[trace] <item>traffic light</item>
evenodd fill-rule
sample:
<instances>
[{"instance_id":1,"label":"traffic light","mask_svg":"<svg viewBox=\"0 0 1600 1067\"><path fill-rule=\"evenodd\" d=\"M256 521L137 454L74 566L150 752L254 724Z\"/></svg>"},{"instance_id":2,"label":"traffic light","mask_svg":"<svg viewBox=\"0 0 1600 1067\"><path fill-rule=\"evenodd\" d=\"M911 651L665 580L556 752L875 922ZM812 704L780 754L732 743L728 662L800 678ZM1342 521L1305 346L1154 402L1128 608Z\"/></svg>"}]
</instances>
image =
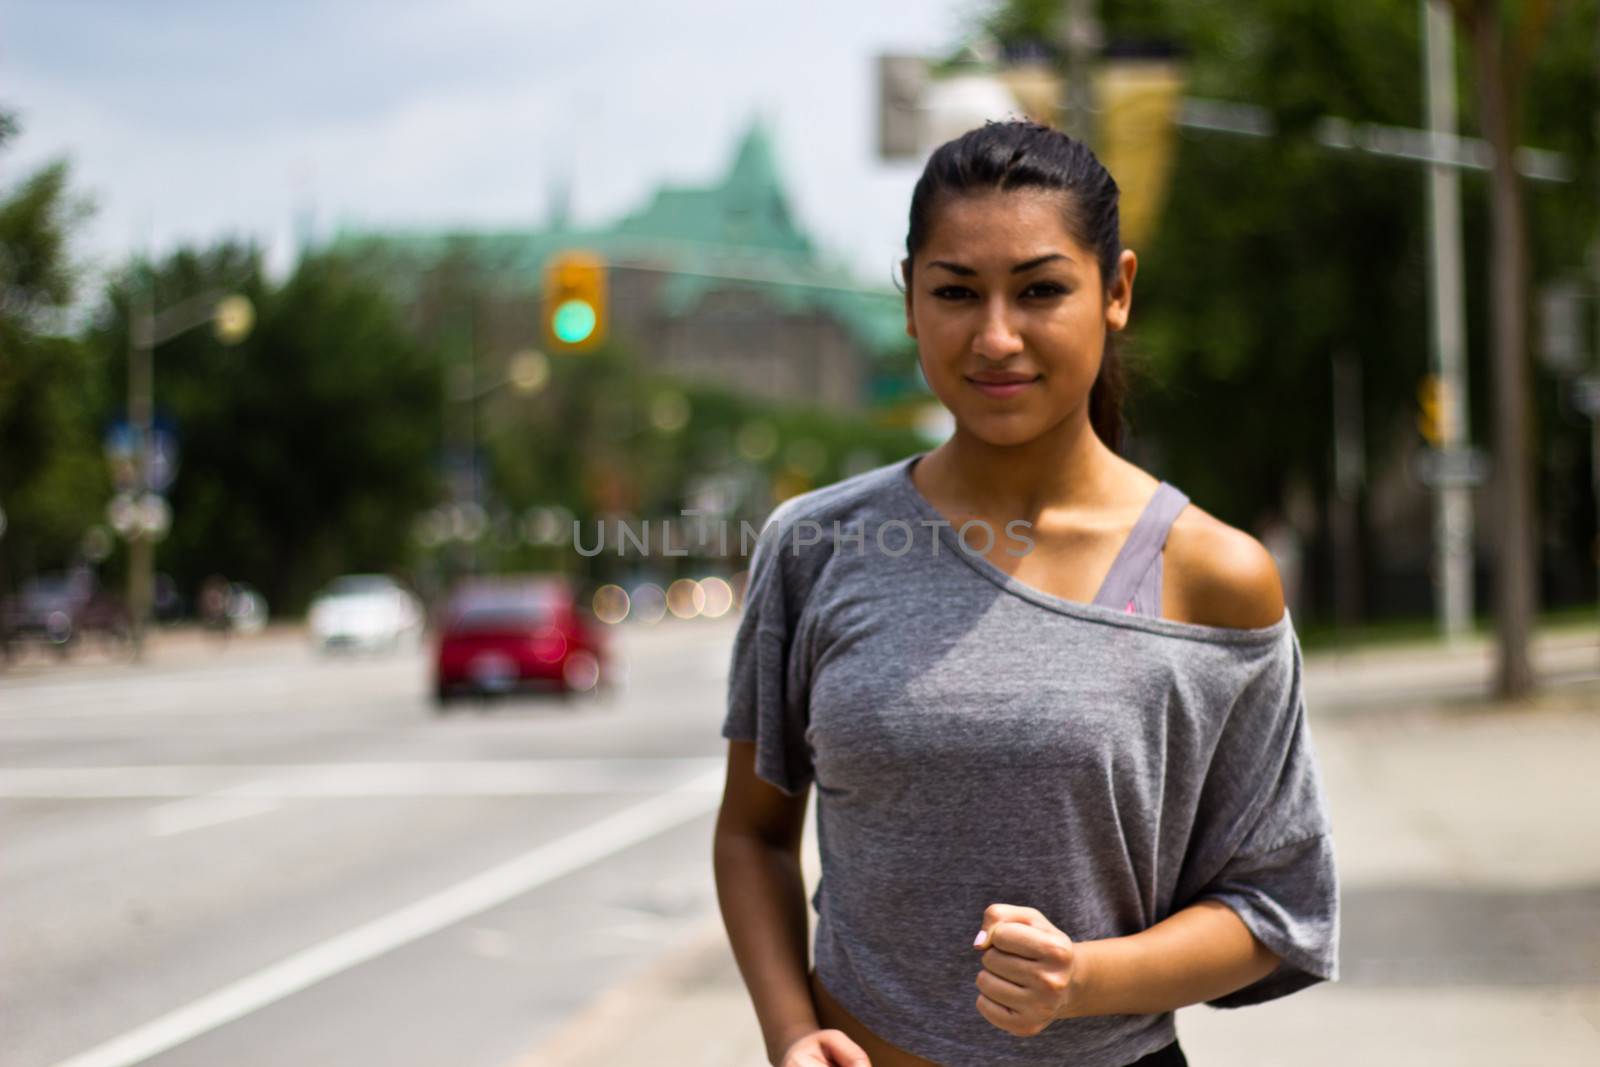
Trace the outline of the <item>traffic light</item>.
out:
<instances>
[{"instance_id":1,"label":"traffic light","mask_svg":"<svg viewBox=\"0 0 1600 1067\"><path fill-rule=\"evenodd\" d=\"M1418 404L1417 427L1422 436L1432 448L1440 448L1445 444L1447 411L1446 406L1447 395L1444 380L1437 375L1429 375L1424 377L1419 384L1417 394Z\"/></svg>"},{"instance_id":2,"label":"traffic light","mask_svg":"<svg viewBox=\"0 0 1600 1067\"><path fill-rule=\"evenodd\" d=\"M542 322L546 345L551 353L589 351L605 338L607 319L605 262L596 253L569 249L554 255L546 267L543 292Z\"/></svg>"}]
</instances>

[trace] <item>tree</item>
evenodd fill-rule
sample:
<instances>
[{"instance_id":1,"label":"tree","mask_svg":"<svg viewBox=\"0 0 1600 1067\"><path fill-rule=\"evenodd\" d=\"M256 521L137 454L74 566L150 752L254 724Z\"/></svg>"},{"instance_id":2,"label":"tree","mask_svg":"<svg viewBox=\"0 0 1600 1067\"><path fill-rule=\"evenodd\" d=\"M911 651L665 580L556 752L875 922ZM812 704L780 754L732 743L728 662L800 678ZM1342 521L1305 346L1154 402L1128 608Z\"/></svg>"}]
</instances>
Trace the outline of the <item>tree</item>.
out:
<instances>
[{"instance_id":1,"label":"tree","mask_svg":"<svg viewBox=\"0 0 1600 1067\"><path fill-rule=\"evenodd\" d=\"M58 161L25 178L0 203L0 507L6 512L6 530L0 534L0 589L10 577L73 563L86 531L99 520L110 492L92 415L101 392L94 354L65 334L66 317L76 295L81 276L68 251L73 234L90 209L85 201L71 193L69 167ZM0 150L16 135L17 125L10 116L0 112Z\"/></svg>"},{"instance_id":2,"label":"tree","mask_svg":"<svg viewBox=\"0 0 1600 1067\"><path fill-rule=\"evenodd\" d=\"M1490 187L1492 237L1490 259L1494 384L1494 435L1499 542L1495 575L1498 658L1495 689L1502 698L1524 697L1535 687L1528 643L1537 606L1537 550L1533 460L1536 447L1527 341L1529 299L1528 228L1521 177L1516 168L1515 152L1521 142L1523 94L1527 69L1553 14L1551 0L1533 0L1523 5L1514 42L1507 44L1499 0L1450 0L1472 46L1481 130L1493 153Z\"/></svg>"},{"instance_id":3,"label":"tree","mask_svg":"<svg viewBox=\"0 0 1600 1067\"><path fill-rule=\"evenodd\" d=\"M407 337L391 304L336 256L308 256L280 287L263 279L258 249L225 243L204 251L180 250L158 265L137 267L132 284L152 287L157 308L210 289L245 292L257 306L257 327L241 346L226 350L206 331L193 331L160 346L154 357L155 410L174 424L183 457L171 491L173 530L158 550L158 565L191 590L214 571L259 585L276 611L297 611L328 578L348 570L392 570L406 563L412 519L434 499L441 398L436 356ZM124 380L129 282L109 293L110 312L97 338L113 382Z\"/></svg>"}]
</instances>

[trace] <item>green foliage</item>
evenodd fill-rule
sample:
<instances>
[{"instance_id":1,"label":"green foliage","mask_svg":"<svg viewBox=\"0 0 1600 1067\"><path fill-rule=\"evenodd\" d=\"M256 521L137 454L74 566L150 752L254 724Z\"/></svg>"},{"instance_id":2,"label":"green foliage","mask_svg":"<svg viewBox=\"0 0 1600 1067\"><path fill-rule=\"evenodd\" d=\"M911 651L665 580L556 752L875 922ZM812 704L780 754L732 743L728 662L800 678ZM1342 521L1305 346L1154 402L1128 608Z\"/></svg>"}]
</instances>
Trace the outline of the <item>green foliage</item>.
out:
<instances>
[{"instance_id":1,"label":"green foliage","mask_svg":"<svg viewBox=\"0 0 1600 1067\"><path fill-rule=\"evenodd\" d=\"M985 33L1005 49L1024 45L1043 45L1054 48L1061 35L1061 23L1064 6L1063 0L1015 0L1013 2L977 9L968 21L972 30Z\"/></svg>"},{"instance_id":2,"label":"green foliage","mask_svg":"<svg viewBox=\"0 0 1600 1067\"><path fill-rule=\"evenodd\" d=\"M1362 363L1370 455L1383 453L1410 403L1411 383L1425 371L1428 313L1423 223L1424 172L1414 165L1324 149L1309 136L1316 120L1329 114L1366 122L1414 125L1421 114L1420 75L1397 79L1395 71L1417 71L1418 25L1414 1L1385 0L1359 5L1308 5L1272 0L1240 5L1200 0L1191 3L1145 4L1132 14L1108 5L1107 36L1147 35L1160 26L1188 52L1186 95L1265 106L1282 134L1266 140L1187 130L1180 132L1173 178L1157 236L1141 255L1130 343L1140 375L1130 411L1136 434L1159 454L1163 472L1214 513L1247 529L1279 503L1291 479L1325 488L1331 476L1332 358L1339 351L1354 352Z\"/></svg>"},{"instance_id":3,"label":"green foliage","mask_svg":"<svg viewBox=\"0 0 1600 1067\"><path fill-rule=\"evenodd\" d=\"M184 250L141 276L135 285L154 287L157 308L210 289L244 292L257 306L257 327L240 346L225 349L207 330L192 330L157 347L153 364L156 411L176 423L182 454L179 475L171 490L173 531L158 549L158 564L191 593L210 572L247 580L261 588L275 611L297 611L317 588L338 572L398 569L407 560L411 519L437 495L432 462L439 446L440 378L437 356L408 337L389 302L336 257L309 256L280 288L262 278L259 252L247 246L223 244L201 253ZM98 338L115 381L125 374L127 289L124 285L111 293L111 312Z\"/></svg>"},{"instance_id":4,"label":"green foliage","mask_svg":"<svg viewBox=\"0 0 1600 1067\"><path fill-rule=\"evenodd\" d=\"M69 169L57 162L25 178L0 200L0 506L5 512L8 527L0 538L0 591L28 572L63 566L72 561L85 531L101 517L107 494L106 477L92 418L101 391L97 361L85 347L57 332L75 295L80 277L67 252L72 235L89 208L71 193ZM15 134L15 118L0 112L0 149Z\"/></svg>"},{"instance_id":5,"label":"green foliage","mask_svg":"<svg viewBox=\"0 0 1600 1067\"><path fill-rule=\"evenodd\" d=\"M1529 190L1528 205L1531 243L1534 250L1536 274L1569 276L1580 273L1589 243L1595 238L1600 147L1595 123L1600 122L1600 79L1596 73L1596 28L1600 21L1600 1L1576 0L1558 5L1541 41L1537 62L1528 72L1520 124L1524 143L1566 153L1574 162L1577 180L1566 184L1541 184Z\"/></svg>"},{"instance_id":6,"label":"green foliage","mask_svg":"<svg viewBox=\"0 0 1600 1067\"><path fill-rule=\"evenodd\" d=\"M1357 4L1309 4L1301 0L1139 0L1098 5L1107 42L1164 38L1185 53L1186 96L1265 107L1280 135L1263 139L1183 129L1159 234L1142 249L1128 345L1135 375L1131 412L1135 440L1155 467L1219 517L1247 528L1283 501L1290 482L1303 481L1325 499L1332 482L1332 359L1340 350L1356 354L1362 368L1368 474L1390 465L1414 443L1415 384L1429 366L1426 170L1413 163L1321 147L1312 135L1322 117L1414 128L1425 124L1420 16L1416 0L1370 0ZM1506 4L1507 47L1526 47L1531 58L1519 117L1522 142L1566 153L1576 166L1575 182L1526 184L1534 286L1556 277L1582 277L1597 223L1596 111L1600 95L1594 60L1597 0L1554 3L1542 34L1522 44L1536 5ZM1462 185L1473 434L1482 444L1489 422L1487 180L1481 172L1466 172ZM1547 500L1585 498L1582 464L1559 460L1582 452L1587 425L1559 416L1539 422ZM988 6L987 27L1004 43L1038 34L1062 6L1016 1ZM1478 99L1466 34L1457 31L1457 96L1463 135L1475 136ZM1557 390L1548 378L1540 387L1547 401Z\"/></svg>"},{"instance_id":7,"label":"green foliage","mask_svg":"<svg viewBox=\"0 0 1600 1067\"><path fill-rule=\"evenodd\" d=\"M1356 353L1362 364L1369 433L1374 444L1393 445L1390 427L1404 427L1413 383L1426 369L1427 315L1426 268L1416 202L1422 196L1421 175L1360 157L1337 158L1341 174L1327 175L1327 160L1290 142L1216 142L1186 137L1180 146L1178 173L1155 245L1146 251L1137 286L1132 340L1148 377L1131 406L1136 433L1160 445L1167 475L1218 516L1247 527L1276 503L1294 477L1322 486L1329 476L1332 417L1331 360L1340 349Z\"/></svg>"},{"instance_id":8,"label":"green foliage","mask_svg":"<svg viewBox=\"0 0 1600 1067\"><path fill-rule=\"evenodd\" d=\"M4 572L12 580L31 571L60 568L72 561L86 530L103 519L105 503L110 494L101 449L90 415L102 388L97 362L85 347L70 339L54 337L11 338L0 356L0 506L5 509L8 527L0 541Z\"/></svg>"},{"instance_id":9,"label":"green foliage","mask_svg":"<svg viewBox=\"0 0 1600 1067\"><path fill-rule=\"evenodd\" d=\"M26 179L0 207L0 279L5 286L7 329L25 326L27 316L65 307L71 302L79 278L66 248L73 231L89 211L85 202L73 199L69 191L69 169L64 162L52 163Z\"/></svg>"}]
</instances>

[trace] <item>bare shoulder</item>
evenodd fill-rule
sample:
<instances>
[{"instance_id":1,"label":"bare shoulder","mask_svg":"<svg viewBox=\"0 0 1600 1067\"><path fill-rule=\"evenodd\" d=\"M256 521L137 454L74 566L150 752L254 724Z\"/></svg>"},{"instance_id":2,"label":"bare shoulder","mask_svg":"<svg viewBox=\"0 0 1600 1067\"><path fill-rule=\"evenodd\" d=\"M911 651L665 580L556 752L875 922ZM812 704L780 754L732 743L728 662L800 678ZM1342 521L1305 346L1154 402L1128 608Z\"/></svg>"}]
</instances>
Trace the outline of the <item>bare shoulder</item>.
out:
<instances>
[{"instance_id":1,"label":"bare shoulder","mask_svg":"<svg viewBox=\"0 0 1600 1067\"><path fill-rule=\"evenodd\" d=\"M1258 540L1191 504L1181 513L1169 532L1165 548L1163 615L1183 621L1203 625L1242 629L1270 627L1281 619L1286 609L1281 580L1274 558Z\"/></svg>"}]
</instances>

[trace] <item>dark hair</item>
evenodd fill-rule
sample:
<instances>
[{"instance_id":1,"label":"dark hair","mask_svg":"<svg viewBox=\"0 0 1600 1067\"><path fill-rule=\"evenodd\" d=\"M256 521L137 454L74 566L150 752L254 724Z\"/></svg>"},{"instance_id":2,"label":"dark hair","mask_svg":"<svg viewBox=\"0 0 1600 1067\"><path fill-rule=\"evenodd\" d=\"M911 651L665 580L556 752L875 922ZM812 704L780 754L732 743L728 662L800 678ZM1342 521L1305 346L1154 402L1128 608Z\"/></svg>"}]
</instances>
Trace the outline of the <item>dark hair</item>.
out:
<instances>
[{"instance_id":1,"label":"dark hair","mask_svg":"<svg viewBox=\"0 0 1600 1067\"><path fill-rule=\"evenodd\" d=\"M905 283L910 286L913 259L926 242L934 210L953 195L1036 188L1064 192L1066 229L1082 244L1095 250L1103 288L1115 272L1121 250L1117 184L1088 146L1060 131L1032 121L988 122L935 149L913 191L906 244ZM1090 393L1090 418L1093 429L1108 447L1117 451L1122 441L1121 412L1127 385L1113 335L1108 333L1099 373Z\"/></svg>"}]
</instances>

